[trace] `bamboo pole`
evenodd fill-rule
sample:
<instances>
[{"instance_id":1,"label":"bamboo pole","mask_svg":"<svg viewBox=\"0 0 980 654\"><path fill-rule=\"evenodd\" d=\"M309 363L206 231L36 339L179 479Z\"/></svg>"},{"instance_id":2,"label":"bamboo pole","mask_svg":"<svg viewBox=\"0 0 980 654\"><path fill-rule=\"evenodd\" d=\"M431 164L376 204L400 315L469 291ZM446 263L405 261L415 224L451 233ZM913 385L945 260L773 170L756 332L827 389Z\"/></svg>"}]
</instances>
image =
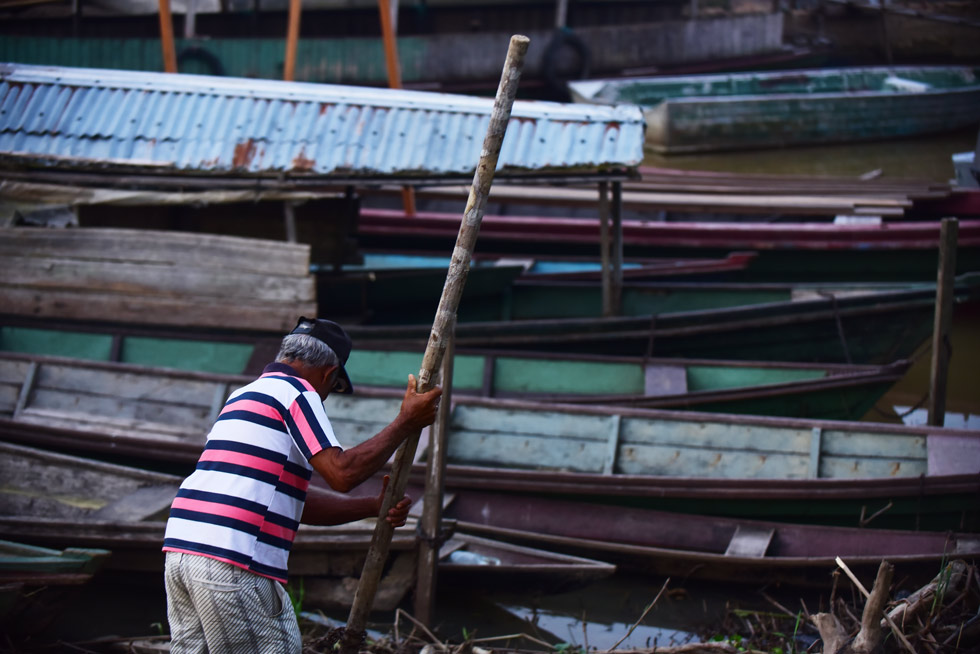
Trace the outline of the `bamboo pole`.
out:
<instances>
[{"instance_id":1,"label":"bamboo pole","mask_svg":"<svg viewBox=\"0 0 980 654\"><path fill-rule=\"evenodd\" d=\"M434 386L433 376L440 368L447 345L447 330L452 326L463 289L509 119L529 42L525 35L513 35L511 39L481 153L472 184L443 290L418 376L417 386L418 392L426 392ZM371 609L393 532L391 525L383 519L395 501L404 495L412 462L418 445L419 433L408 437L396 452L389 485L385 495L348 620L341 646L341 654L354 654L364 637L367 617Z\"/></svg>"},{"instance_id":2,"label":"bamboo pole","mask_svg":"<svg viewBox=\"0 0 980 654\"><path fill-rule=\"evenodd\" d=\"M297 45L300 26L301 4L301 0L290 0L288 18L287 38L284 67L283 79L286 81L294 81L296 58Z\"/></svg>"},{"instance_id":3,"label":"bamboo pole","mask_svg":"<svg viewBox=\"0 0 980 654\"><path fill-rule=\"evenodd\" d=\"M169 0L159 0L159 17L161 36L162 55L164 67L164 71L168 73L177 73L177 65L173 29L172 18Z\"/></svg>"},{"instance_id":4,"label":"bamboo pole","mask_svg":"<svg viewBox=\"0 0 980 654\"><path fill-rule=\"evenodd\" d=\"M441 525L448 428L451 410L451 399L454 352L454 326L449 329L449 338L440 376L443 390L436 421L432 430L427 465L422 516L419 525L421 536L419 551L418 573L414 603L414 615L423 625L432 626L441 533Z\"/></svg>"},{"instance_id":5,"label":"bamboo pole","mask_svg":"<svg viewBox=\"0 0 980 654\"><path fill-rule=\"evenodd\" d=\"M932 355L927 420L928 424L934 426L944 426L948 364L952 348L950 343L956 260L956 253L958 234L958 220L954 218L943 218L940 225L939 256L937 279L937 286L932 345Z\"/></svg>"}]
</instances>

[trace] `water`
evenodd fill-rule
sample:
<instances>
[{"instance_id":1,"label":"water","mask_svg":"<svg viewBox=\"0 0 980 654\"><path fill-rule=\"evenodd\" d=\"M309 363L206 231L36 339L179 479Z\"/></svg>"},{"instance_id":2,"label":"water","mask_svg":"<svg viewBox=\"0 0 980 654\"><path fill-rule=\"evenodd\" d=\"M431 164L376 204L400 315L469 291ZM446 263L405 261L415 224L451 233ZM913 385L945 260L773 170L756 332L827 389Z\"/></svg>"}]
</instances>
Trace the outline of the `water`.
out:
<instances>
[{"instance_id":1,"label":"water","mask_svg":"<svg viewBox=\"0 0 980 654\"><path fill-rule=\"evenodd\" d=\"M643 165L678 169L771 174L842 176L857 176L879 170L882 178L912 178L937 182L947 182L954 177L952 155L959 152L973 152L978 137L976 127L943 134L888 141L803 147L769 150L665 156L648 151Z\"/></svg>"}]
</instances>

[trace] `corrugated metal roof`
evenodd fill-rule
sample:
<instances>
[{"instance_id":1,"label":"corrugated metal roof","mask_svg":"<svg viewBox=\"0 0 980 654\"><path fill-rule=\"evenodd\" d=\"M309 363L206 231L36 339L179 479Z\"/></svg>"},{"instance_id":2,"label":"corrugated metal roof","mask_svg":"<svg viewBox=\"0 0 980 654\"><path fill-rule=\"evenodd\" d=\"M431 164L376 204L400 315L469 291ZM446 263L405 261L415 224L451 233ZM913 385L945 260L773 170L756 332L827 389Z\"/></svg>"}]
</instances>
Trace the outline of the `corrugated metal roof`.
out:
<instances>
[{"instance_id":1,"label":"corrugated metal roof","mask_svg":"<svg viewBox=\"0 0 980 654\"><path fill-rule=\"evenodd\" d=\"M436 93L250 79L111 70L0 64L0 158L49 162L60 168L125 167L200 174L303 174L319 176L466 175L474 171L489 120L493 99ZM529 101L516 101L499 160L498 171L566 171L639 165L643 157L644 126L641 110L634 106L606 106Z\"/></svg>"}]
</instances>

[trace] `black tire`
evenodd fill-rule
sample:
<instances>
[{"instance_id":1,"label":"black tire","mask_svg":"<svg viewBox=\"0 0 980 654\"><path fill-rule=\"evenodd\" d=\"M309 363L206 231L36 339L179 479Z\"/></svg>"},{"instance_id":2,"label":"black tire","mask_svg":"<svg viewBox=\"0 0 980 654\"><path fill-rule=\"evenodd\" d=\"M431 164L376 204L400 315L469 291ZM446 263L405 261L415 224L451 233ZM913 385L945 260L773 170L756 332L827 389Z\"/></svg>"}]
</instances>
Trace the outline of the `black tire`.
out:
<instances>
[{"instance_id":1,"label":"black tire","mask_svg":"<svg viewBox=\"0 0 980 654\"><path fill-rule=\"evenodd\" d=\"M542 75L549 89L562 100L569 101L570 97L566 82L575 79L582 79L588 76L591 63L591 54L589 48L581 38L568 28L563 28L555 31L542 56ZM578 59L573 70L559 70L559 64L561 60L561 53L566 50L571 50Z\"/></svg>"},{"instance_id":2,"label":"black tire","mask_svg":"<svg viewBox=\"0 0 980 654\"><path fill-rule=\"evenodd\" d=\"M205 74L216 76L225 76L225 71L223 65L217 56L202 47L197 46L194 46L183 49L179 54L177 58L178 66L178 70L181 70L186 63L195 62L203 66L207 72Z\"/></svg>"}]
</instances>

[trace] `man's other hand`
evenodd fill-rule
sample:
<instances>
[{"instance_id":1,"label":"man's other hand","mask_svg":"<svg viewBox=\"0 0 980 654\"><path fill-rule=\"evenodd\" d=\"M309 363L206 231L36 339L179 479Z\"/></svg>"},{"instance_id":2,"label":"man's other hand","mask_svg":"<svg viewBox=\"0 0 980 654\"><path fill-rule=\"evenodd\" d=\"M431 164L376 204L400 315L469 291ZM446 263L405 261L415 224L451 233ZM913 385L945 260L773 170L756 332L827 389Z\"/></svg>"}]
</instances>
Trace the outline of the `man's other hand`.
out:
<instances>
[{"instance_id":1,"label":"man's other hand","mask_svg":"<svg viewBox=\"0 0 980 654\"><path fill-rule=\"evenodd\" d=\"M412 501L408 496L404 496L400 501L390 508L385 519L394 527L398 527L402 526L406 523ZM385 475L383 479L383 483L380 494L377 498L377 502L378 508L376 513L380 513L384 498L390 479L389 475Z\"/></svg>"}]
</instances>

